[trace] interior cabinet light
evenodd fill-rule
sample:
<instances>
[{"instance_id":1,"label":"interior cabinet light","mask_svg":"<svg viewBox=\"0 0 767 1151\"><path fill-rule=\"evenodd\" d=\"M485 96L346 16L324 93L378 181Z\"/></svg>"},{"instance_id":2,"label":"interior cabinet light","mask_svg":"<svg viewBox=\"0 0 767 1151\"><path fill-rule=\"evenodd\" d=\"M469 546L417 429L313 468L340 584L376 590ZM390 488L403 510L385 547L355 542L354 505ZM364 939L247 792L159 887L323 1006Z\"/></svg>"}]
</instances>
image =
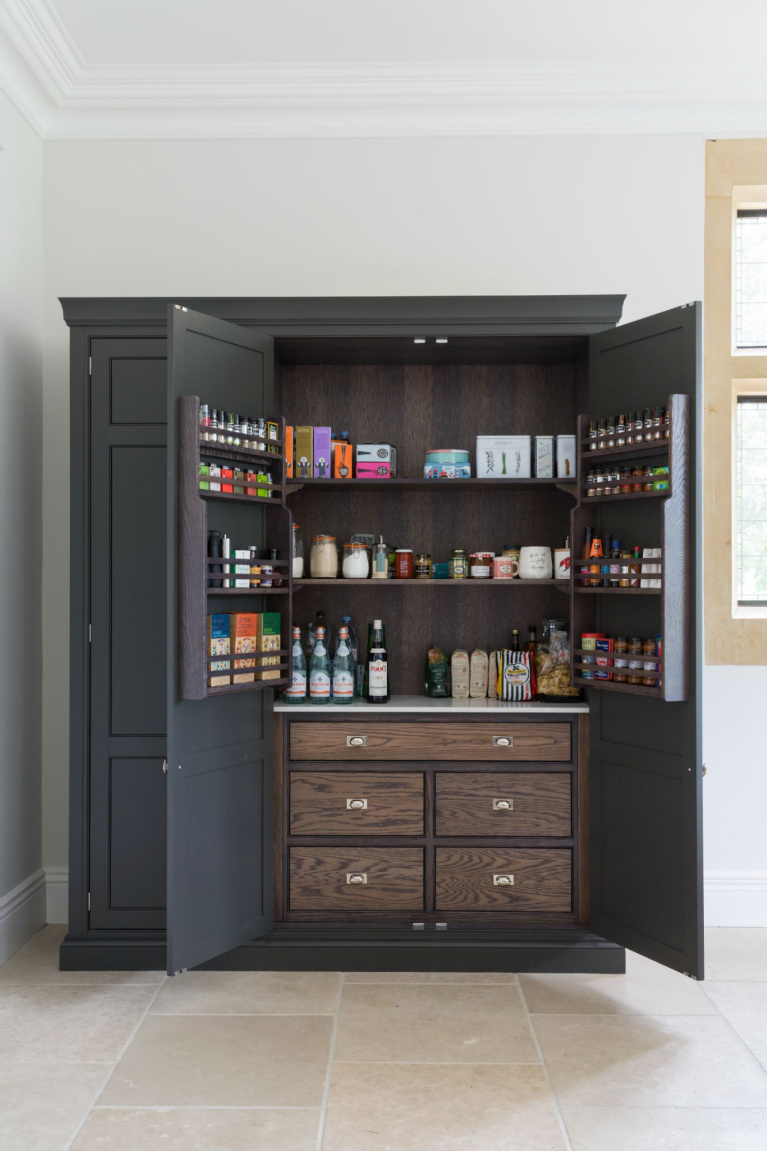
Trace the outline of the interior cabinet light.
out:
<instances>
[{"instance_id":1,"label":"interior cabinet light","mask_svg":"<svg viewBox=\"0 0 767 1151\"><path fill-rule=\"evenodd\" d=\"M448 343L448 339L446 338L436 338L436 343L439 344L444 344Z\"/></svg>"},{"instance_id":2,"label":"interior cabinet light","mask_svg":"<svg viewBox=\"0 0 767 1151\"><path fill-rule=\"evenodd\" d=\"M426 343L426 339L424 338L414 338L414 343L419 344L424 344Z\"/></svg>"}]
</instances>

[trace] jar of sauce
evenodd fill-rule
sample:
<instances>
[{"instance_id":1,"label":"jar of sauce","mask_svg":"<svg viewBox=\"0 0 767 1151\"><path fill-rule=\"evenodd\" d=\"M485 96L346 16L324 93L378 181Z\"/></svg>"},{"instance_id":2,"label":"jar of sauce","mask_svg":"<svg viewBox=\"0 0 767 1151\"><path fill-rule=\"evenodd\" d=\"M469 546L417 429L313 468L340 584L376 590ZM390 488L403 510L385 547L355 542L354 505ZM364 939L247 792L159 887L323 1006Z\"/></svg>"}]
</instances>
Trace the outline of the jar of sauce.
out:
<instances>
[{"instance_id":1,"label":"jar of sauce","mask_svg":"<svg viewBox=\"0 0 767 1151\"><path fill-rule=\"evenodd\" d=\"M409 579L413 578L414 565L412 549L396 549L395 554L395 578L400 579Z\"/></svg>"},{"instance_id":2,"label":"jar of sauce","mask_svg":"<svg viewBox=\"0 0 767 1151\"><path fill-rule=\"evenodd\" d=\"M414 568L414 577L417 579L430 579L432 570L432 559L430 554L426 553L419 553L416 558Z\"/></svg>"},{"instance_id":3,"label":"jar of sauce","mask_svg":"<svg viewBox=\"0 0 767 1151\"><path fill-rule=\"evenodd\" d=\"M643 670L643 661L640 657L643 655L644 645L644 640L640 637L632 637L629 643L629 659L628 663L629 673L627 677L627 683L637 685L642 684L641 670Z\"/></svg>"},{"instance_id":4,"label":"jar of sauce","mask_svg":"<svg viewBox=\"0 0 767 1151\"><path fill-rule=\"evenodd\" d=\"M463 549L453 549L450 556L448 573L450 578L455 579L469 579L469 554L467 550Z\"/></svg>"},{"instance_id":5,"label":"jar of sauce","mask_svg":"<svg viewBox=\"0 0 767 1151\"><path fill-rule=\"evenodd\" d=\"M652 637L648 637L644 642L643 652L645 657L642 669L646 672L657 672L657 662L655 658L648 659L647 657L656 657L656 640ZM642 684L651 687L656 687L658 683L654 676L642 676Z\"/></svg>"},{"instance_id":6,"label":"jar of sauce","mask_svg":"<svg viewBox=\"0 0 767 1151\"><path fill-rule=\"evenodd\" d=\"M344 543L344 550L342 566L342 573L344 578L367 579L370 572L370 565L367 548L364 543L358 542Z\"/></svg>"},{"instance_id":7,"label":"jar of sauce","mask_svg":"<svg viewBox=\"0 0 767 1151\"><path fill-rule=\"evenodd\" d=\"M496 553L486 552L471 553L470 560L470 572L471 578L480 579L487 579L491 578L492 572L492 562Z\"/></svg>"},{"instance_id":8,"label":"jar of sauce","mask_svg":"<svg viewBox=\"0 0 767 1151\"><path fill-rule=\"evenodd\" d=\"M318 535L313 537L310 555L310 568L311 578L337 578L338 572L338 555L336 537L325 535Z\"/></svg>"},{"instance_id":9,"label":"jar of sauce","mask_svg":"<svg viewBox=\"0 0 767 1151\"><path fill-rule=\"evenodd\" d=\"M622 657L628 654L629 648L628 638L620 636L614 640L614 656L613 665L614 669L613 680L616 682L627 682L627 675L625 670L628 666L629 660Z\"/></svg>"}]
</instances>

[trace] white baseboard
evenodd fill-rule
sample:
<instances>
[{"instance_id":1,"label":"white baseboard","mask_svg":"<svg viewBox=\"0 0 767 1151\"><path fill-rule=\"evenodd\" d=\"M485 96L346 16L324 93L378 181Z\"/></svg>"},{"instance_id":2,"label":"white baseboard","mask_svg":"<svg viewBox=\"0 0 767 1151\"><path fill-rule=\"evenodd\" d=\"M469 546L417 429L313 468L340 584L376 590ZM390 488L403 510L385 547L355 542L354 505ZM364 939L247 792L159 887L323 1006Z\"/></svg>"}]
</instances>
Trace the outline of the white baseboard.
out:
<instances>
[{"instance_id":1,"label":"white baseboard","mask_svg":"<svg viewBox=\"0 0 767 1151\"><path fill-rule=\"evenodd\" d=\"M706 926L767 927L767 871L705 871L704 876L704 919Z\"/></svg>"},{"instance_id":2,"label":"white baseboard","mask_svg":"<svg viewBox=\"0 0 767 1151\"><path fill-rule=\"evenodd\" d=\"M5 895L0 896L0 964L4 963L26 944L46 923L46 875L42 867Z\"/></svg>"},{"instance_id":3,"label":"white baseboard","mask_svg":"<svg viewBox=\"0 0 767 1151\"><path fill-rule=\"evenodd\" d=\"M45 868L46 887L47 923L52 924L68 924L68 868Z\"/></svg>"}]
</instances>

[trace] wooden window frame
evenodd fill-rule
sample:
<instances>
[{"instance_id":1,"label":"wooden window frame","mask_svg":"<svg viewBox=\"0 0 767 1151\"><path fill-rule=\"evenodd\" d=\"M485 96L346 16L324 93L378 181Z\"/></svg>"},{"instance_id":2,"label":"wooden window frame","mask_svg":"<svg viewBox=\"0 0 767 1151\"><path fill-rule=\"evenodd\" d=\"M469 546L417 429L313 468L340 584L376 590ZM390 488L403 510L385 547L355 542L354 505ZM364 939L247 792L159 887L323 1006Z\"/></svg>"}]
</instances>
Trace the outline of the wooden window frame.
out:
<instances>
[{"instance_id":1,"label":"wooden window frame","mask_svg":"<svg viewBox=\"0 0 767 1151\"><path fill-rule=\"evenodd\" d=\"M736 518L735 448L738 395L767 394L767 349L737 349L735 315L735 230L738 209L767 207L767 139L707 141L706 150L704 374L704 588L705 656L707 664L767 665L767 608L738 606L736 592Z\"/></svg>"}]
</instances>

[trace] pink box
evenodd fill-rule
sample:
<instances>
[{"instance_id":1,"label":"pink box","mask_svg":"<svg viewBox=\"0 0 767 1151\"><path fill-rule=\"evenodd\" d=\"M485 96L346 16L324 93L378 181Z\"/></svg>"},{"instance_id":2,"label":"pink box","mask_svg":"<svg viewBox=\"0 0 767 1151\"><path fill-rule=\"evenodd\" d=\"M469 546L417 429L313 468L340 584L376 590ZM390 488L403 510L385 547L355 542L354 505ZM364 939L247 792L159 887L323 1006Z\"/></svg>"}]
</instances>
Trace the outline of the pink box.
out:
<instances>
[{"instance_id":1,"label":"pink box","mask_svg":"<svg viewBox=\"0 0 767 1151\"><path fill-rule=\"evenodd\" d=\"M332 474L331 427L315 426L313 440L313 473L315 478L330 478Z\"/></svg>"},{"instance_id":2,"label":"pink box","mask_svg":"<svg viewBox=\"0 0 767 1151\"><path fill-rule=\"evenodd\" d=\"M356 468L356 478L379 479L388 479L392 478L392 468L390 462L358 462Z\"/></svg>"}]
</instances>

